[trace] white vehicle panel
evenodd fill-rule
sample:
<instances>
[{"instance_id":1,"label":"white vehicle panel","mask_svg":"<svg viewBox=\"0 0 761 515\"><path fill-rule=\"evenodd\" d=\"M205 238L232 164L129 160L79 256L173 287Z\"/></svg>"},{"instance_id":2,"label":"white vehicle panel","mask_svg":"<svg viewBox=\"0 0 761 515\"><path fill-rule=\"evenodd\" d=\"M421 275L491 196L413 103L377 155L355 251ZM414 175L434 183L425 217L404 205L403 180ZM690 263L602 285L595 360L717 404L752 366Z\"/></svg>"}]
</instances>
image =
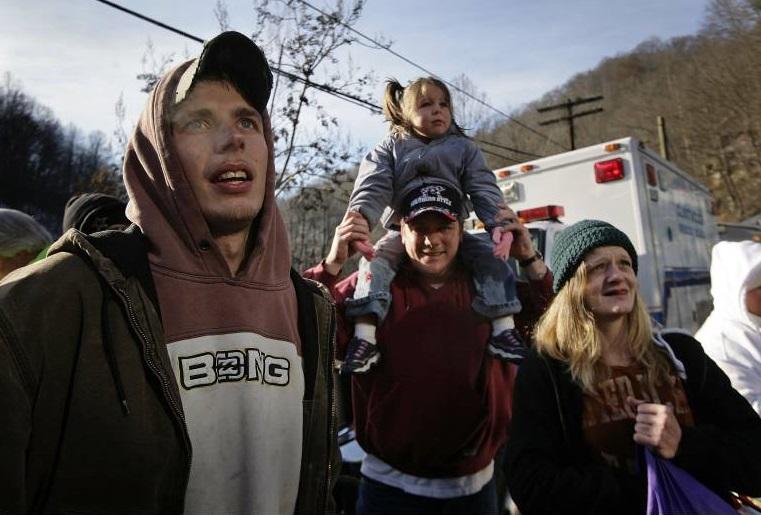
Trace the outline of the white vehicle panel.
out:
<instances>
[{"instance_id":1,"label":"white vehicle panel","mask_svg":"<svg viewBox=\"0 0 761 515\"><path fill-rule=\"evenodd\" d=\"M653 318L668 326L677 326L694 332L710 310L709 275L711 248L718 238L715 220L710 212L711 197L708 190L672 164L645 148L633 137L618 140L495 170L495 175L509 205L515 211L550 205L561 205L566 213L560 221L567 225L589 218L607 221L625 232L631 239L638 254L640 290ZM595 179L595 163L621 158L623 164L624 178L604 183L597 183ZM551 248L542 249L547 256L551 253ZM543 222L528 225L539 228ZM553 237L547 237L547 243L551 245Z\"/></svg>"}]
</instances>

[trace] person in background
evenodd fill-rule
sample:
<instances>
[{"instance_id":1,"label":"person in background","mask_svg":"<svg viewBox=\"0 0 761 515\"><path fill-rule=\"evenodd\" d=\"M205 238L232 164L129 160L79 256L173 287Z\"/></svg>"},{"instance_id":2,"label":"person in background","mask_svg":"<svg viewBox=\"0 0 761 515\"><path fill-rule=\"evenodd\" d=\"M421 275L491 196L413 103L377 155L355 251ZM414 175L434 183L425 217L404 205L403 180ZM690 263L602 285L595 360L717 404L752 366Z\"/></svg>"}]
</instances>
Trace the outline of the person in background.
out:
<instances>
[{"instance_id":1,"label":"person in background","mask_svg":"<svg viewBox=\"0 0 761 515\"><path fill-rule=\"evenodd\" d=\"M487 228L493 241L466 234L463 239L461 259L471 271L476 289L473 310L492 321L492 334L487 351L497 358L519 363L527 349L515 326L513 317L521 308L512 271L505 261L509 254L512 233L502 227L504 200L493 173L487 166L477 145L467 138L455 121L450 92L444 83L432 77L422 77L403 88L396 80L388 80L383 103L384 114L390 125L389 134L362 160L349 203L349 210L361 212L372 228L380 220L389 231L376 245L374 252L368 241L356 241L352 244L366 255L359 265L360 277L353 299L347 300L347 315L355 319L355 333L342 366L342 372L364 373L380 360L382 353L377 344L376 329L383 321L389 308L389 286L404 254L398 230L400 201L413 189L426 184L428 196L435 196L441 187L454 187L469 198L477 215ZM468 215L464 203L462 214Z\"/></svg>"},{"instance_id":2,"label":"person in background","mask_svg":"<svg viewBox=\"0 0 761 515\"><path fill-rule=\"evenodd\" d=\"M226 31L206 43L200 56L172 69L156 83L124 156L124 179L129 198L128 218L134 223L125 231L103 231L91 236L71 229L51 247L47 258L0 283L0 513L217 514L309 514L330 512L338 464L333 377L334 309L326 291L291 270L288 237L274 197L275 171L272 132L267 107L273 77L262 51L244 34Z\"/></svg>"},{"instance_id":3,"label":"person in background","mask_svg":"<svg viewBox=\"0 0 761 515\"><path fill-rule=\"evenodd\" d=\"M432 197L424 184L410 190L399 205L404 258L390 286L390 311L378 329L379 342L384 346L384 360L365 374L352 374L353 421L359 445L368 453L362 463L357 514L426 513L498 514L494 473L496 452L509 436L511 395L516 365L490 356L487 350L491 331L489 321L473 312L471 305L475 294L470 270L462 265L460 255L463 228L460 192L455 187L443 187ZM305 272L306 276L319 280L333 291L338 307L339 358L353 336L353 325L345 316L346 301L357 286L358 272L339 282L338 274L350 255L353 241L364 241L369 235L368 223L360 213L349 211L336 230L329 255L320 265ZM517 326L527 337L550 298L552 275L534 250L528 231L512 214L504 227L515 235L511 256L527 264L522 268L530 281L517 283L523 310L516 317Z\"/></svg>"},{"instance_id":4,"label":"person in background","mask_svg":"<svg viewBox=\"0 0 761 515\"><path fill-rule=\"evenodd\" d=\"M52 239L50 233L29 215L14 209L0 208L0 280L11 272L32 262L43 256Z\"/></svg>"},{"instance_id":5,"label":"person in background","mask_svg":"<svg viewBox=\"0 0 761 515\"><path fill-rule=\"evenodd\" d=\"M734 388L740 392L751 404L757 413L761 414L761 244L751 241L736 242L721 242L715 245L712 252L711 273L711 291L713 299L713 310L694 337L702 343L705 351L722 369L730 379Z\"/></svg>"},{"instance_id":6,"label":"person in background","mask_svg":"<svg viewBox=\"0 0 761 515\"><path fill-rule=\"evenodd\" d=\"M761 419L694 339L681 331L655 334L637 286L637 252L627 235L606 222L585 219L561 231L552 250L555 298L540 321L535 334L535 349L520 366L514 393L511 432L506 449L506 471L509 490L521 513L645 514L647 496L641 467L636 466L636 445L647 446L663 459L671 460L717 494L727 499L730 491L748 495L761 494Z\"/></svg>"},{"instance_id":7,"label":"person in background","mask_svg":"<svg viewBox=\"0 0 761 515\"><path fill-rule=\"evenodd\" d=\"M114 196L100 193L85 193L72 196L67 202L65 207L62 225L62 233L73 228L86 234L90 234L106 230L122 230L129 226L130 222L126 215L126 203Z\"/></svg>"}]
</instances>

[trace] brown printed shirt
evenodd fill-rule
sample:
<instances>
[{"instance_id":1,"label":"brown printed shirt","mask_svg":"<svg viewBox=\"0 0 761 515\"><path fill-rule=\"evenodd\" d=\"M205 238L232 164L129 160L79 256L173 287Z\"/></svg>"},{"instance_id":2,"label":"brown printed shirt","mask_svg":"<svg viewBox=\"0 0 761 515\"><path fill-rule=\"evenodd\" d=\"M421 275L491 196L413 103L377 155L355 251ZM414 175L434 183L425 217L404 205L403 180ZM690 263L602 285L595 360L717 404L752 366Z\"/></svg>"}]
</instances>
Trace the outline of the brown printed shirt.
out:
<instances>
[{"instance_id":1,"label":"brown printed shirt","mask_svg":"<svg viewBox=\"0 0 761 515\"><path fill-rule=\"evenodd\" d=\"M607 377L597 383L592 392L585 392L582 421L585 441L608 465L634 472L635 468L635 444L633 440L635 417L635 413L626 402L628 395L646 402L670 405L673 409L680 426L690 426L694 424L682 381L674 374L670 372L667 385L662 382L652 387L647 384L642 364L623 367L609 367Z\"/></svg>"}]
</instances>

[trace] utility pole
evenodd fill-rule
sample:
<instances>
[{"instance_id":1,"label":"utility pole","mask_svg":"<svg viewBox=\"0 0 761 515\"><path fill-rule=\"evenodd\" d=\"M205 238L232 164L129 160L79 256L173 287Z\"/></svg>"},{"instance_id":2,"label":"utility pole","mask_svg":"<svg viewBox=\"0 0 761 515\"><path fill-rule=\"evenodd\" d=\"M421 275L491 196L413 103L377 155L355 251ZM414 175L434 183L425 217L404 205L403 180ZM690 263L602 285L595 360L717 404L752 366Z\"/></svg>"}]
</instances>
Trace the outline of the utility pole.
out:
<instances>
[{"instance_id":1,"label":"utility pole","mask_svg":"<svg viewBox=\"0 0 761 515\"><path fill-rule=\"evenodd\" d=\"M574 119L585 116L602 112L603 108L597 108L582 112L574 113L573 108L578 105L603 100L603 96L571 99L569 98L563 103L540 108L536 110L541 113L559 109L566 109L566 115L555 119L544 121L538 124L543 126L567 121L569 128L569 135L571 150L576 149L575 142Z\"/></svg>"},{"instance_id":2,"label":"utility pole","mask_svg":"<svg viewBox=\"0 0 761 515\"><path fill-rule=\"evenodd\" d=\"M663 159L667 160L669 159L668 144L668 140L665 121L664 117L660 116L657 116L657 120L659 141L660 154Z\"/></svg>"}]
</instances>

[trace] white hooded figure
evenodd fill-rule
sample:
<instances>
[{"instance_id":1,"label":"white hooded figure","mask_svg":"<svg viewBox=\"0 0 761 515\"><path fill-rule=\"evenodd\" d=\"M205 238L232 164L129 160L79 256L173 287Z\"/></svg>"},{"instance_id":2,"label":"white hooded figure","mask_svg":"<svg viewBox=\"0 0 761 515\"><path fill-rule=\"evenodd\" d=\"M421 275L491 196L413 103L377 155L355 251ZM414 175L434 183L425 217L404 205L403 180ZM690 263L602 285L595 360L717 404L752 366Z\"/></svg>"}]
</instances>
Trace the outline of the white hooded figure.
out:
<instances>
[{"instance_id":1,"label":"white hooded figure","mask_svg":"<svg viewBox=\"0 0 761 515\"><path fill-rule=\"evenodd\" d=\"M702 344L706 353L718 364L729 377L734 388L748 400L756 412L761 414L761 244L749 241L737 242L721 242L715 245L712 252L711 277L713 304L713 311L695 336Z\"/></svg>"}]
</instances>

